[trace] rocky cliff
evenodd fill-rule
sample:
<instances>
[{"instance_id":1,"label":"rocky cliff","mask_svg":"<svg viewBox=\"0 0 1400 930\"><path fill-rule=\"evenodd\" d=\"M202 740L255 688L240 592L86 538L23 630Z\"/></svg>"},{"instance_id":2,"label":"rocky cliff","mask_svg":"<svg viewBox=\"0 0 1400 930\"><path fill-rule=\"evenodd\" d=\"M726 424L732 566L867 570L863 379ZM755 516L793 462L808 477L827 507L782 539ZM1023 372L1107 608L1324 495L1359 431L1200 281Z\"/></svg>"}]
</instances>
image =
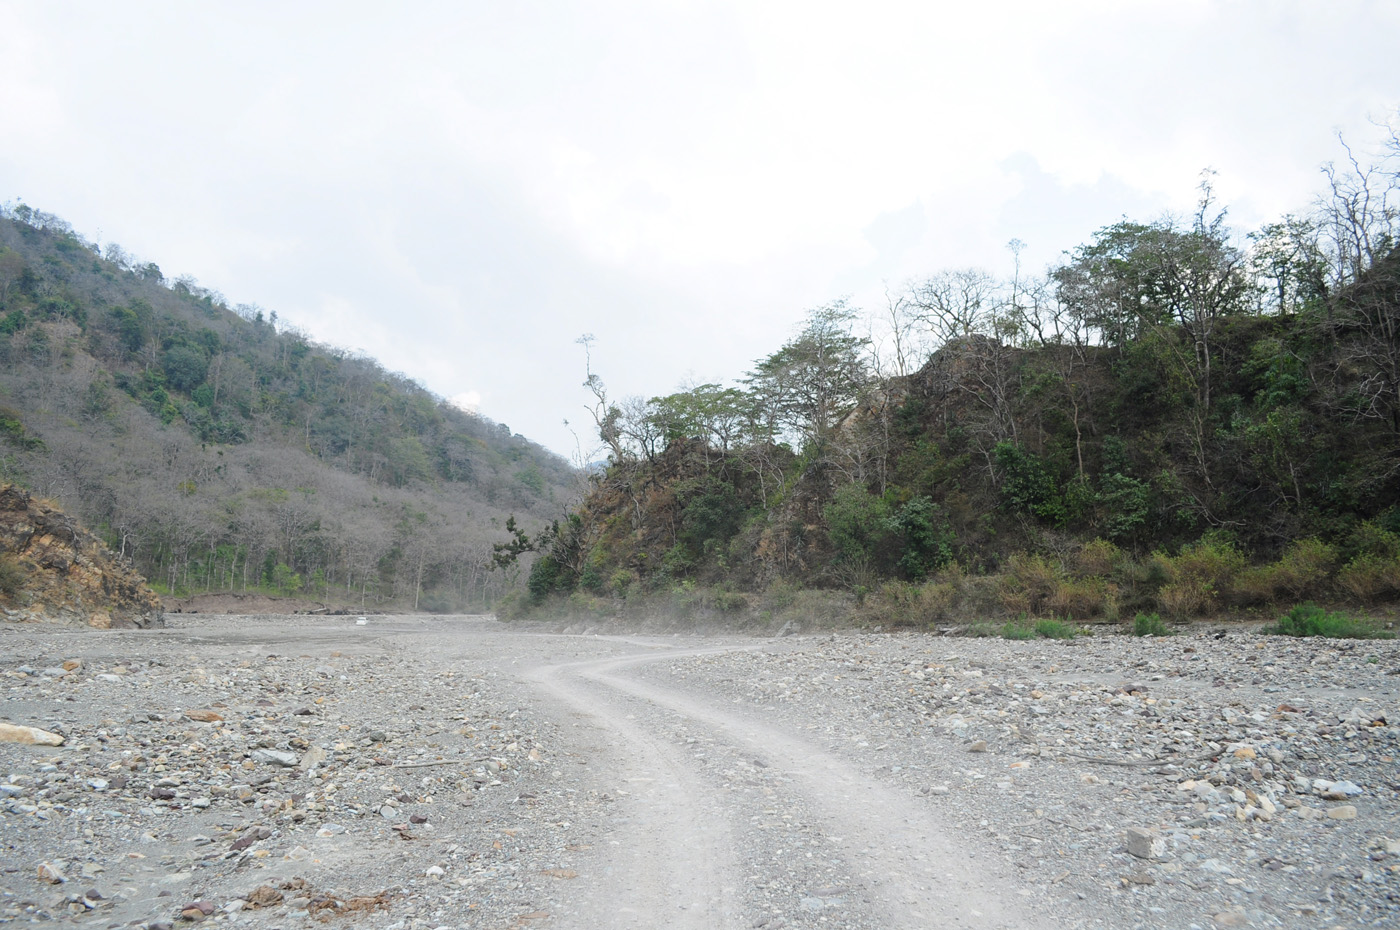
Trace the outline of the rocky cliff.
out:
<instances>
[{"instance_id":1,"label":"rocky cliff","mask_svg":"<svg viewBox=\"0 0 1400 930\"><path fill-rule=\"evenodd\" d=\"M25 621L78 621L99 629L162 626L164 621L161 600L139 574L120 562L102 541L61 510L12 485L0 486L0 609L6 619Z\"/></svg>"}]
</instances>

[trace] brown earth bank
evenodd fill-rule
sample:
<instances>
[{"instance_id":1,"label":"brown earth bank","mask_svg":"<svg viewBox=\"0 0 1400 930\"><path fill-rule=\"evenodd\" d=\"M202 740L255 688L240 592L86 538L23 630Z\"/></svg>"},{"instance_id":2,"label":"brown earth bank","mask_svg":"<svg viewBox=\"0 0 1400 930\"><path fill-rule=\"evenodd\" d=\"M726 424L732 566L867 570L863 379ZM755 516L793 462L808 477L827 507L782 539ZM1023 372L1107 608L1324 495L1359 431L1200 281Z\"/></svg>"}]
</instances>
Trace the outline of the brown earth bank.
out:
<instances>
[{"instance_id":1,"label":"brown earth bank","mask_svg":"<svg viewBox=\"0 0 1400 930\"><path fill-rule=\"evenodd\" d=\"M118 558L105 543L57 507L13 485L0 486L0 607L4 618L17 621L75 621L97 629L160 626L164 607L145 579Z\"/></svg>"},{"instance_id":2,"label":"brown earth bank","mask_svg":"<svg viewBox=\"0 0 1400 930\"><path fill-rule=\"evenodd\" d=\"M1400 923L1400 645L1393 641L1302 640L1237 630L1198 630L1154 639L1107 634L1031 642L855 632L781 636L562 633L475 617L170 616L168 629L90 632L53 625L0 625L0 718L62 742L0 742L0 921L159 929L205 921L257 930L325 924L369 930L459 928L971 928L1393 927Z\"/></svg>"}]
</instances>

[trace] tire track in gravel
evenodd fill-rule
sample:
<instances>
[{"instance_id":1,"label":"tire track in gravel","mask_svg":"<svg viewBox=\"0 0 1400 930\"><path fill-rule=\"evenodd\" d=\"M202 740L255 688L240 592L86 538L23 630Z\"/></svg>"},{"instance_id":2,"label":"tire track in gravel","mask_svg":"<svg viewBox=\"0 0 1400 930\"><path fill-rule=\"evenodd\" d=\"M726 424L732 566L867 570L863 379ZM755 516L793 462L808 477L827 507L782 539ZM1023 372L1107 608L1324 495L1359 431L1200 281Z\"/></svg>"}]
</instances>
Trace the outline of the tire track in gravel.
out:
<instances>
[{"instance_id":1,"label":"tire track in gravel","mask_svg":"<svg viewBox=\"0 0 1400 930\"><path fill-rule=\"evenodd\" d=\"M726 648L657 651L653 644L646 653L542 667L531 676L555 696L591 714L615 737L622 755L629 757L623 778L654 778L628 858L643 867L630 887L609 889L605 895L629 894L639 926L762 926L754 912L741 922L735 910L735 884L745 881L732 850L761 845L764 837L743 834L751 819L700 764L664 734L669 725L661 716L684 718L738 755L761 759L764 766L790 783L820 830L851 860L846 864L874 914L847 913L860 926L871 920L883 927L1021 928L1055 926L1052 916L1033 912L1016 899L1019 883L907 791L889 786L843 758L790 731L725 708L733 699L701 696L625 677L628 669L652 663L730 651ZM833 913L820 918L827 927L843 923ZM613 919L608 926L631 926Z\"/></svg>"},{"instance_id":2,"label":"tire track in gravel","mask_svg":"<svg viewBox=\"0 0 1400 930\"><path fill-rule=\"evenodd\" d=\"M727 817L682 750L647 731L625 698L597 685L589 671L599 660L538 667L524 676L546 693L592 721L611 744L612 772L618 784L627 784L625 802L617 805L626 815L602 841L608 845L597 858L601 874L579 885L574 913L556 913L553 925L586 928L695 928L699 930L747 927L739 918L737 901L738 871L731 854L734 848ZM668 650L663 657L678 655Z\"/></svg>"}]
</instances>

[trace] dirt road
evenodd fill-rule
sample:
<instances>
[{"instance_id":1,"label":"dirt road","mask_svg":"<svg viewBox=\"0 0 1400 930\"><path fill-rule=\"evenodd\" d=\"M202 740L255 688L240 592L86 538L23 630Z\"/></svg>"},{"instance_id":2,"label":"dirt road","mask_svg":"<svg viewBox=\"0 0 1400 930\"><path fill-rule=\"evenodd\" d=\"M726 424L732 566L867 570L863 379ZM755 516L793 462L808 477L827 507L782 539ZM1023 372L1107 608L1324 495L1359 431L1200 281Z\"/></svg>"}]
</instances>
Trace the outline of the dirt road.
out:
<instances>
[{"instance_id":1,"label":"dirt road","mask_svg":"<svg viewBox=\"0 0 1400 930\"><path fill-rule=\"evenodd\" d=\"M626 773L623 780L639 784L634 821L611 842L629 850L635 866L611 872L625 877L601 894L601 907L584 913L577 926L656 926L659 918L676 927L754 927L782 917L795 894L799 909L828 916L839 911L841 925L918 928L931 922L964 927L1044 926L1046 921L1014 906L1014 889L999 885L979 862L978 850L916 796L885 783L830 751L805 732L748 715L730 699L637 682L628 673L647 664L757 647L751 641L678 651L639 641L622 641L623 656L539 667L528 676L567 706L586 713L608 743L613 767Z\"/></svg>"},{"instance_id":2,"label":"dirt road","mask_svg":"<svg viewBox=\"0 0 1400 930\"><path fill-rule=\"evenodd\" d=\"M1294 760L1242 698L1298 701L1331 720L1353 702L1392 703L1396 649L1385 643L1322 665L1274 659L1263 677L1253 643L1226 643L1195 684L1197 647L1120 638L1071 646L848 635L816 638L583 636L511 629L484 618L238 618L187 616L167 630L95 633L8 626L0 719L63 733L62 748L0 744L3 844L0 919L147 926L181 918L259 927L322 919L364 927L746 928L821 927L1333 926L1319 919L1394 920L1398 861L1392 726L1321 724L1349 764L1305 748L1307 729L1290 720ZM1295 762L1358 790L1330 805L1285 770ZM1127 827L1143 827L1160 845L1143 857L1124 846ZM1172 698L1204 689L1222 709ZM1229 669L1239 673L1233 688L1217 684ZM1122 690L1124 671L1143 680Z\"/></svg>"}]
</instances>

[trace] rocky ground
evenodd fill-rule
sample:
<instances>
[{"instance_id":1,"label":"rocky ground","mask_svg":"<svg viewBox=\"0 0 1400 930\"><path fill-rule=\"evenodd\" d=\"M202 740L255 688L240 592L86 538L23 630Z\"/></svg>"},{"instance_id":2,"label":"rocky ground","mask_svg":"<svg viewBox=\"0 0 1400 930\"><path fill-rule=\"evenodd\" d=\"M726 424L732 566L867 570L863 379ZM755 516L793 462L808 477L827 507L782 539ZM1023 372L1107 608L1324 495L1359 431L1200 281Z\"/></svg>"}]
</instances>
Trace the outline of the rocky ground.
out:
<instances>
[{"instance_id":1,"label":"rocky ground","mask_svg":"<svg viewBox=\"0 0 1400 930\"><path fill-rule=\"evenodd\" d=\"M562 635L506 627L484 618L228 617L171 615L169 629L104 631L27 624L0 626L0 720L62 735L62 746L0 742L0 922L64 921L105 928L213 923L261 927L717 927L1351 927L1400 925L1400 646L1393 642L1297 641L1241 632L1027 642L852 633L781 638Z\"/></svg>"}]
</instances>

